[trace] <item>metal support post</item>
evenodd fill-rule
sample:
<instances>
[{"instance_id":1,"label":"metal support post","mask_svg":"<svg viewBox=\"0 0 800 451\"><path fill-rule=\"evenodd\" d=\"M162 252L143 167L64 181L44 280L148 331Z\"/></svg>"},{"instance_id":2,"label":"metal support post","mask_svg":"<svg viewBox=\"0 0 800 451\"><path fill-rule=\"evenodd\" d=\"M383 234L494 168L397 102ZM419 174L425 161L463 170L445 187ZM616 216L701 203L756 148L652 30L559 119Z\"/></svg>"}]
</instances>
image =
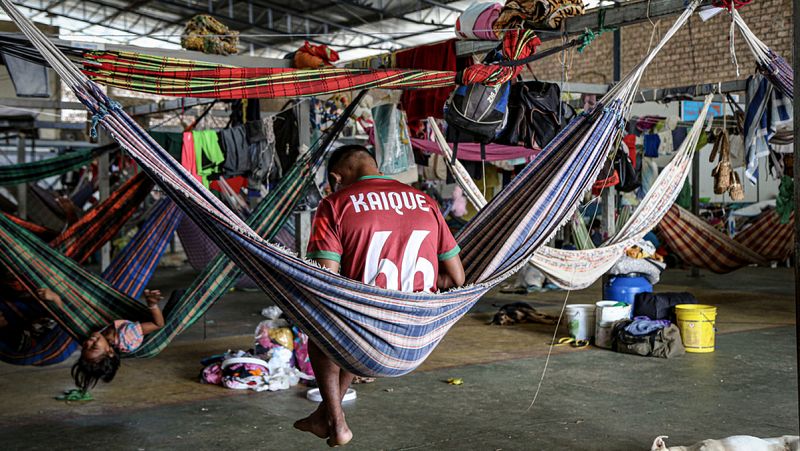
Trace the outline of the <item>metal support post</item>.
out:
<instances>
[{"instance_id":1,"label":"metal support post","mask_svg":"<svg viewBox=\"0 0 800 451\"><path fill-rule=\"evenodd\" d=\"M18 208L17 213L21 219L27 219L27 184L24 183L17 185L17 204ZM25 163L26 157L25 153L26 147L26 137L24 133L20 132L18 135L17 160L17 164Z\"/></svg>"},{"instance_id":2,"label":"metal support post","mask_svg":"<svg viewBox=\"0 0 800 451\"><path fill-rule=\"evenodd\" d=\"M108 153L105 153L99 157L98 166L99 188L99 199L101 202L109 197L110 193L110 162ZM101 271L105 271L110 264L111 254L111 245L109 241L101 247L101 259L100 263L101 267ZM108 137L104 133L105 139L102 141L108 141Z\"/></svg>"},{"instance_id":3,"label":"metal support post","mask_svg":"<svg viewBox=\"0 0 800 451\"><path fill-rule=\"evenodd\" d=\"M694 215L699 215L699 203L700 181L700 154L699 149L695 153L693 158L691 179L692 189L692 201L691 210ZM700 273L699 268L695 267L691 267L691 277L699 277Z\"/></svg>"},{"instance_id":4,"label":"metal support post","mask_svg":"<svg viewBox=\"0 0 800 451\"><path fill-rule=\"evenodd\" d=\"M310 239L311 229L312 211L307 209L303 210L295 211L295 242L298 250L298 254L301 258L305 258L307 246Z\"/></svg>"},{"instance_id":5,"label":"metal support post","mask_svg":"<svg viewBox=\"0 0 800 451\"><path fill-rule=\"evenodd\" d=\"M604 189L603 190L601 195L602 207L602 223L601 225L603 229L609 236L613 236L616 231L616 220L615 216L616 210L616 195L614 187L609 187ZM589 226L591 230L591 224Z\"/></svg>"},{"instance_id":6,"label":"metal support post","mask_svg":"<svg viewBox=\"0 0 800 451\"><path fill-rule=\"evenodd\" d=\"M793 103L794 117L793 121L794 133L794 155L793 164L795 225L795 259L794 263L795 279L795 289L796 337L797 351L796 370L800 379L800 272L798 264L798 257L800 257L800 221L798 221L797 216L800 211L800 157L800 143L797 138L798 129L800 122L797 115L800 110L800 102L797 97L793 97ZM792 64L794 73L797 73L800 59L800 50L797 41L800 36L800 21L796 20L800 9L800 0L793 0L794 17L793 22L793 53ZM798 398L800 401L800 392Z\"/></svg>"}]
</instances>

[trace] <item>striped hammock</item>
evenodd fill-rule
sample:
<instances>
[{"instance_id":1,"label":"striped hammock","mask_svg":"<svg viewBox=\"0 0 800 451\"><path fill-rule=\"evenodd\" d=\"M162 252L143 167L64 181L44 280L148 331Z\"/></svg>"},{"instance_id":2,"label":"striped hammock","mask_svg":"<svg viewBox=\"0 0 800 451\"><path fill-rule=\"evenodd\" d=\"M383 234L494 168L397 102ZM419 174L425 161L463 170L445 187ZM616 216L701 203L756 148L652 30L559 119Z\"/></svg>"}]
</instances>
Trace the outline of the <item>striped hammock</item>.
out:
<instances>
[{"instance_id":1,"label":"striped hammock","mask_svg":"<svg viewBox=\"0 0 800 451\"><path fill-rule=\"evenodd\" d=\"M121 145L198 226L216 239L222 251L258 283L261 289L331 357L344 368L365 376L395 376L411 372L429 355L450 327L488 290L518 270L574 210L581 196L599 173L604 159L619 139L623 120L627 115L642 72L652 58L647 58L600 102L598 108L573 120L519 176L475 217L458 237L469 285L443 293L404 293L367 285L341 277L272 246L234 214L173 159L92 82L81 73L7 0L0 0L0 4L92 113ZM69 306L81 305L80 293L89 291L90 286L82 286L88 279L81 277L76 284L58 284L55 288ZM137 304L96 283L100 293L114 299L105 307L117 307L116 318L129 317L130 307ZM15 252L1 252L0 258L12 260L26 249L9 237L0 236L0 249L11 248ZM671 36L686 22L698 3L694 1L667 34ZM28 267L26 277L36 280L46 269ZM60 268L64 274L75 274L79 266ZM110 318L97 318L103 326ZM50 250L31 247L34 252ZM14 261L12 265L22 266L24 262Z\"/></svg>"},{"instance_id":2,"label":"striped hammock","mask_svg":"<svg viewBox=\"0 0 800 451\"><path fill-rule=\"evenodd\" d=\"M734 240L758 254L767 261L786 261L794 252L794 224L795 216L793 211L787 223L781 223L780 216L775 209L770 209L757 218L751 225L735 235Z\"/></svg>"},{"instance_id":3,"label":"striped hammock","mask_svg":"<svg viewBox=\"0 0 800 451\"><path fill-rule=\"evenodd\" d=\"M665 217L659 227L666 245L687 264L695 267L709 270L716 273L728 273L752 264L766 265L768 261L779 261L784 260L793 253L794 223L780 224L778 216L774 210L764 213L753 224L732 239L689 211L675 205Z\"/></svg>"},{"instance_id":4,"label":"striped hammock","mask_svg":"<svg viewBox=\"0 0 800 451\"><path fill-rule=\"evenodd\" d=\"M43 179L55 175L59 175L87 164L93 160L106 153L120 148L118 144L114 143L107 145L101 146L90 149L79 150L44 160L0 166L0 185L5 186L27 183Z\"/></svg>"},{"instance_id":5,"label":"striped hammock","mask_svg":"<svg viewBox=\"0 0 800 451\"><path fill-rule=\"evenodd\" d=\"M544 273L550 281L561 288L574 290L588 287L615 265L624 255L625 249L633 245L658 224L678 197L685 179L691 168L691 164L713 96L709 94L706 98L699 115L672 161L666 166L637 208L624 224L621 224L616 235L609 240L603 247L571 251L543 246L534 253L530 263ZM429 119L429 126L433 129L435 138L456 181L461 187L467 197L479 211L488 204L480 190L459 161L452 162L450 149L434 120ZM578 219L583 227L584 233L589 237L582 220Z\"/></svg>"},{"instance_id":6,"label":"striped hammock","mask_svg":"<svg viewBox=\"0 0 800 451\"><path fill-rule=\"evenodd\" d=\"M48 316L47 311L33 299L20 299L21 295L8 284L3 284L0 300L0 310L10 325L12 331L6 331L0 338L0 360L9 363L23 365L46 365L58 363L69 357L79 345L62 327L49 328L35 337L30 335L26 341L19 341L19 337L26 335L22 332L24 325ZM102 276L107 283L134 298L139 297L154 273L157 264L183 215L169 199L163 199L151 209L148 219L126 247L114 259ZM106 209L98 208L102 215L94 217L107 226L118 230L127 221L111 217ZM67 249L67 254L60 257L66 259L72 256L78 264L91 254L77 252L73 246ZM3 231L12 230L7 227L2 227ZM109 197L105 203L115 200ZM102 239L111 238L104 234Z\"/></svg>"},{"instance_id":7,"label":"striped hammock","mask_svg":"<svg viewBox=\"0 0 800 451\"><path fill-rule=\"evenodd\" d=\"M292 98L306 96L322 96L342 92L366 89L429 89L454 86L458 77L465 84L481 83L500 84L516 78L524 66L488 66L477 64L469 67L460 74L450 71L387 69L324 68L316 69L266 68L241 68L221 64L155 56L130 52L91 52L84 55L84 73L97 82L105 85L136 91L169 96L229 99L252 98ZM523 59L533 54L541 41L531 30L514 30L506 33L503 44L505 55L514 60Z\"/></svg>"}]
</instances>

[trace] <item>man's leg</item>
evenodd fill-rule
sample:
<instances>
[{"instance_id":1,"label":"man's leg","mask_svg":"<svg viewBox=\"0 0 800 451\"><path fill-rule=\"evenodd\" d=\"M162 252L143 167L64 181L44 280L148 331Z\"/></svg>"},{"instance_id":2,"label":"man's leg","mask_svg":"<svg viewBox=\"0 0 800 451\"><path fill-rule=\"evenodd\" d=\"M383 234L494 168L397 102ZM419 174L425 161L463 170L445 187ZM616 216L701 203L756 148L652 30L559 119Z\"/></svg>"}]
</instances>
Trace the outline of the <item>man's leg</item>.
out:
<instances>
[{"instance_id":1,"label":"man's leg","mask_svg":"<svg viewBox=\"0 0 800 451\"><path fill-rule=\"evenodd\" d=\"M352 433L346 423L341 405L341 401L353 378L352 374L340 368L319 349L313 342L309 342L309 355L323 401L314 413L304 419L297 421L294 426L301 430L311 432L322 438L329 437L328 444L332 446L343 445L349 442L352 437Z\"/></svg>"}]
</instances>

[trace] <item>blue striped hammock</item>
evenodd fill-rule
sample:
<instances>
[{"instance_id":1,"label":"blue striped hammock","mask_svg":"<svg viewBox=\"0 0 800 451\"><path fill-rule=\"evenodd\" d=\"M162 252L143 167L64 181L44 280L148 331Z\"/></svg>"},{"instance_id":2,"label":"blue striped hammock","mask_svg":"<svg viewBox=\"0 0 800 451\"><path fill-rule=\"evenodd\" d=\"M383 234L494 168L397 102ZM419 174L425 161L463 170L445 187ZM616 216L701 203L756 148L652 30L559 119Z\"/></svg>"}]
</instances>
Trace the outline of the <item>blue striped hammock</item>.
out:
<instances>
[{"instance_id":1,"label":"blue striped hammock","mask_svg":"<svg viewBox=\"0 0 800 451\"><path fill-rule=\"evenodd\" d=\"M699 2L694 2L665 35L659 46L598 104L597 108L574 119L539 156L471 221L457 238L461 248L468 285L442 293L405 293L363 284L332 273L268 243L178 164L132 119L96 85L88 79L7 0L0 0L3 8L89 110L142 168L206 234L213 237L223 252L258 284L260 288L332 358L343 368L363 376L399 376L412 371L430 354L452 325L462 317L483 294L515 272L551 237L575 209L583 193L594 181L608 153L616 144L643 71L654 55L688 18Z\"/></svg>"}]
</instances>

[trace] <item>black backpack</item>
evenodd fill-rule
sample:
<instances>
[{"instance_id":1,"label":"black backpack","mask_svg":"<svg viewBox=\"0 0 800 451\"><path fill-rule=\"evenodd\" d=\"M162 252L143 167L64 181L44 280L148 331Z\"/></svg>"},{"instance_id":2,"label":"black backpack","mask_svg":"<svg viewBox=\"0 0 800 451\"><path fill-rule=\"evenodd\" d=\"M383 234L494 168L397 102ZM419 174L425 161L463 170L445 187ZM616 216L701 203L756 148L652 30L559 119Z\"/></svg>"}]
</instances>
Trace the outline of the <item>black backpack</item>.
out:
<instances>
[{"instance_id":1,"label":"black backpack","mask_svg":"<svg viewBox=\"0 0 800 451\"><path fill-rule=\"evenodd\" d=\"M544 148L557 134L561 129L574 115L574 111L566 104L561 101L560 89L557 84L537 81L515 83L511 88L508 108L509 112L507 124L494 142L507 145Z\"/></svg>"},{"instance_id":2,"label":"black backpack","mask_svg":"<svg viewBox=\"0 0 800 451\"><path fill-rule=\"evenodd\" d=\"M453 162L455 162L459 142L477 142L481 144L481 159L485 161L485 144L493 140L497 132L503 124L506 118L509 89L509 83L493 86L478 84L460 86L452 93L445 106L444 116L448 126L447 132L449 141L454 143L453 154Z\"/></svg>"},{"instance_id":3,"label":"black backpack","mask_svg":"<svg viewBox=\"0 0 800 451\"><path fill-rule=\"evenodd\" d=\"M615 155L613 165L617 172L620 180L617 189L621 192L629 192L638 188L641 184L638 173L634 168L627 151L627 147L622 144Z\"/></svg>"}]
</instances>

